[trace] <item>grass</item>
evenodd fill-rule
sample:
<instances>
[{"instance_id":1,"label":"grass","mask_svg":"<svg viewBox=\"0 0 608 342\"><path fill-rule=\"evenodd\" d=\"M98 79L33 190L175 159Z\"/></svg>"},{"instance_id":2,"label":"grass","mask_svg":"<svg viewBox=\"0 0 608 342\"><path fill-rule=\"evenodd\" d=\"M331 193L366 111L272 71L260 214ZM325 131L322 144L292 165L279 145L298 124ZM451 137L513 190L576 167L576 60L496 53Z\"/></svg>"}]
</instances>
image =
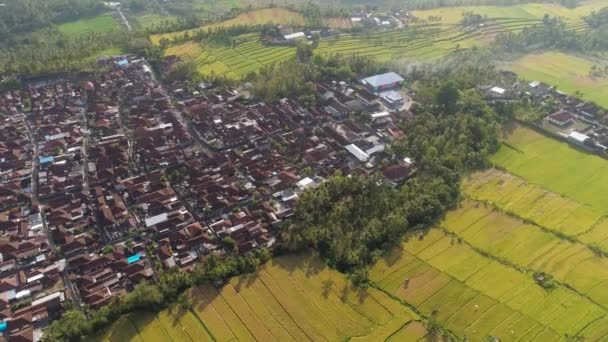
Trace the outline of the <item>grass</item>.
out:
<instances>
[{"instance_id":1,"label":"grass","mask_svg":"<svg viewBox=\"0 0 608 342\"><path fill-rule=\"evenodd\" d=\"M105 13L94 17L82 19L75 21L64 23L57 26L57 28L64 36L71 38L91 33L108 32L119 30L120 26L119 22L114 19L111 14Z\"/></svg>"},{"instance_id":2,"label":"grass","mask_svg":"<svg viewBox=\"0 0 608 342\"><path fill-rule=\"evenodd\" d=\"M158 44L162 38L171 40L176 37L180 37L187 33L191 35L200 30L207 30L219 27L226 27L238 25L257 25L266 24L289 25L293 25L304 24L304 17L298 13L282 8L268 8L266 9L254 10L240 14L233 18L220 22L202 26L196 29L162 34L151 35L150 39L154 44Z\"/></svg>"},{"instance_id":3,"label":"grass","mask_svg":"<svg viewBox=\"0 0 608 342\"><path fill-rule=\"evenodd\" d=\"M576 91L580 91L586 99L591 100L605 107L608 107L608 99L605 95L608 90L608 77L589 77L589 71L593 65L597 65L601 67L608 64L596 61L586 58L559 52L545 52L526 55L506 65L507 68L517 73L521 76L529 80L535 80L542 81L557 86L558 89L566 93L573 95Z\"/></svg>"},{"instance_id":4,"label":"grass","mask_svg":"<svg viewBox=\"0 0 608 342\"><path fill-rule=\"evenodd\" d=\"M142 339L147 341L174 340L190 340L291 341L314 340L342 341L350 339L357 341L383 340L395 335L422 338L426 335L426 330L420 322L417 314L379 290L372 288L365 290L355 288L345 276L325 266L322 260L310 254L279 257L262 266L253 274L236 277L219 290L209 285L191 289L189 295L193 310L185 311L176 306L156 314L146 313L128 315L122 318L103 334L102 340L119 341L114 336L122 329L121 342Z\"/></svg>"}]
</instances>

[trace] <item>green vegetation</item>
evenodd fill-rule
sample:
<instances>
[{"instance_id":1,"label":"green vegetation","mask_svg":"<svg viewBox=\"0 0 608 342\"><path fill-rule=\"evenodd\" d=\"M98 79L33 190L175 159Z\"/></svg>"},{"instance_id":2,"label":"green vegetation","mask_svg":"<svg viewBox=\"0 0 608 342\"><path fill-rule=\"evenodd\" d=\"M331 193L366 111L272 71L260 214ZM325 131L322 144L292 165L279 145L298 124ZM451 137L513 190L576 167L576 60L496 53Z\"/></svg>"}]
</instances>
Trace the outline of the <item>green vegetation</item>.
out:
<instances>
[{"instance_id":1,"label":"green vegetation","mask_svg":"<svg viewBox=\"0 0 608 342\"><path fill-rule=\"evenodd\" d=\"M560 90L571 95L575 95L579 92L583 94L585 98L595 102L601 106L608 107L608 100L605 95L608 90L608 78L589 75L594 65L603 68L603 64L590 59L560 52L544 52L542 53L535 53L526 55L514 61L507 64L508 68L527 80L535 80L542 81L555 86Z\"/></svg>"},{"instance_id":2,"label":"green vegetation","mask_svg":"<svg viewBox=\"0 0 608 342\"><path fill-rule=\"evenodd\" d=\"M244 12L228 20L202 26L198 28L183 31L161 34L151 35L150 39L154 44L158 44L163 40L168 40L179 39L185 36L192 36L199 31L203 31L203 32L220 27L229 27L239 25L259 25L270 24L270 23L278 25L282 24L287 25L296 25L304 23L304 19L301 14L282 8L268 8L257 10Z\"/></svg>"},{"instance_id":3,"label":"green vegetation","mask_svg":"<svg viewBox=\"0 0 608 342\"><path fill-rule=\"evenodd\" d=\"M504 130L504 139L507 144L503 144L497 154L492 157L492 161L497 165L529 181L540 185L553 192L561 194L578 202L599 209L608 208L608 197L603 195L608 191L608 163L600 157L578 151L567 144L547 137L531 129L515 125Z\"/></svg>"},{"instance_id":4,"label":"green vegetation","mask_svg":"<svg viewBox=\"0 0 608 342\"><path fill-rule=\"evenodd\" d=\"M532 222L553 232L573 238L591 230L603 220L603 216L608 212L604 208L581 203L550 191L543 187L532 183L508 173L494 169L471 175L462 186L466 196L474 200L488 203L502 210L506 213L512 213L520 217L528 222Z\"/></svg>"},{"instance_id":5,"label":"green vegetation","mask_svg":"<svg viewBox=\"0 0 608 342\"><path fill-rule=\"evenodd\" d=\"M102 14L95 17L83 19L67 23L62 24L57 27L62 34L69 38L76 36L79 36L91 33L102 32L107 32L117 30L119 29L119 23L113 18L111 14Z\"/></svg>"}]
</instances>

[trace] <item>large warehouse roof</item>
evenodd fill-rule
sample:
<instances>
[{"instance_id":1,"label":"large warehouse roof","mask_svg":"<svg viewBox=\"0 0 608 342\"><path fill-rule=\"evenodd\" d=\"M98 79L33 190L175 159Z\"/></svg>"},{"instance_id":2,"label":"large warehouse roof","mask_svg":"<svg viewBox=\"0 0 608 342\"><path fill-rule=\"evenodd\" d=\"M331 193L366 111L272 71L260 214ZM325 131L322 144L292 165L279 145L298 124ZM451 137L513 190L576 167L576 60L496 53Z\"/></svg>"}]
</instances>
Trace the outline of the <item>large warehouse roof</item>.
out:
<instances>
[{"instance_id":1,"label":"large warehouse roof","mask_svg":"<svg viewBox=\"0 0 608 342\"><path fill-rule=\"evenodd\" d=\"M363 83L368 84L373 87L380 87L384 85L395 84L393 83L405 81L402 77L394 72L390 72L381 74L368 77L362 80Z\"/></svg>"}]
</instances>

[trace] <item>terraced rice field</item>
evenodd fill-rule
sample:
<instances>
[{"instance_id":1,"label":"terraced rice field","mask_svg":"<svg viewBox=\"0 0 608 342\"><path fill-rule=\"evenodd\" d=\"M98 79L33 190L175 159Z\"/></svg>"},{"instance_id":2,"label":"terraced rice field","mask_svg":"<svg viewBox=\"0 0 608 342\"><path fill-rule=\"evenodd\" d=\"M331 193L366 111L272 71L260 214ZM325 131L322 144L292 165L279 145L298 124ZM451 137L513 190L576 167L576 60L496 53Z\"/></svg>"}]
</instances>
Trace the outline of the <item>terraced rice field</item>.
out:
<instances>
[{"instance_id":1,"label":"terraced rice field","mask_svg":"<svg viewBox=\"0 0 608 342\"><path fill-rule=\"evenodd\" d=\"M608 107L608 99L605 95L608 91L608 77L590 77L589 72L592 66L596 65L602 68L607 64L605 62L563 53L559 52L543 52L545 53L531 54L522 57L506 65L507 68L515 72L519 75L529 80L536 80L545 82L556 86L559 90L572 95L577 91L581 92L585 98L594 101L600 105Z\"/></svg>"},{"instance_id":2,"label":"terraced rice field","mask_svg":"<svg viewBox=\"0 0 608 342\"><path fill-rule=\"evenodd\" d=\"M125 316L103 335L103 340L116 341L132 341L136 340L155 341L203 341L207 340L226 341L234 340L245 341L316 341L320 340L339 341L350 339L357 341L383 341L389 338L403 338L408 341L424 340L426 332L416 313L377 289L362 290L356 288L342 275L326 267L320 259L311 255L278 258L261 267L255 274L235 278L219 290L210 286L195 288L190 291L192 310L181 312L176 308L163 311L157 315L143 314Z\"/></svg>"},{"instance_id":3,"label":"terraced rice field","mask_svg":"<svg viewBox=\"0 0 608 342\"><path fill-rule=\"evenodd\" d=\"M380 32L362 35L348 35L323 39L314 52L321 55L337 54L366 56L382 62L391 61L399 59L412 60L427 60L444 56L458 49L469 48L473 46L488 43L497 33L515 31L540 22L536 19L521 19L499 18L484 27L475 27L463 28L456 25L434 24ZM241 43L233 47L227 46L208 45L200 48L211 58L198 59L199 71L206 74L213 73L240 79L250 72L259 70L262 66L288 59L295 55L295 49L291 47L266 46L260 42L258 34L247 34L235 38ZM166 55L181 53L192 49L192 42L186 42L166 49ZM153 41L159 38L152 36Z\"/></svg>"},{"instance_id":4,"label":"terraced rice field","mask_svg":"<svg viewBox=\"0 0 608 342\"><path fill-rule=\"evenodd\" d=\"M465 34L455 29L447 29L437 26L379 33L366 36L352 36L338 37L322 40L316 50L316 54L327 55L335 54L369 56L380 61L387 61L396 58L427 59L441 57L458 48L467 48L477 43L472 37L478 33L470 32ZM266 46L261 43L258 34L249 34L236 37L241 43L233 47L213 45L200 46L192 41L170 47L165 51L165 55L178 55L189 58L195 58L199 66L199 71L204 74L213 72L231 77L240 78L244 77L247 73L257 71L263 66L289 59L295 55L295 48L287 46Z\"/></svg>"},{"instance_id":5,"label":"terraced rice field","mask_svg":"<svg viewBox=\"0 0 608 342\"><path fill-rule=\"evenodd\" d=\"M243 13L231 19L221 22L202 26L196 29L162 34L151 35L150 39L154 44L158 44L162 38L170 40L176 37L181 37L187 33L191 35L200 30L207 30L218 27L227 27L237 25L257 25L266 24L289 25L300 25L304 23L304 19L301 14L282 8L267 8Z\"/></svg>"},{"instance_id":6,"label":"terraced rice field","mask_svg":"<svg viewBox=\"0 0 608 342\"><path fill-rule=\"evenodd\" d=\"M414 11L414 15L420 18L426 19L432 16L438 16L442 18L442 22L446 24L455 24L461 21L464 12L473 12L489 18L516 18L541 20L545 14L561 17L568 21L580 21L581 18L608 5L608 0L593 0L571 9L557 4L545 3L532 3L507 6L473 6L451 7L445 7L428 10L422 10Z\"/></svg>"},{"instance_id":7,"label":"terraced rice field","mask_svg":"<svg viewBox=\"0 0 608 342\"><path fill-rule=\"evenodd\" d=\"M608 309L608 294L605 290L608 283L608 259L595 253L583 242L576 240L568 240L534 225L526 223L520 219L500 212L489 206L475 202L464 202L461 208L449 213L440 226L480 251L491 254L523 270L544 272L553 275L555 279L568 285L580 293L602 306Z\"/></svg>"},{"instance_id":8,"label":"terraced rice field","mask_svg":"<svg viewBox=\"0 0 608 342\"><path fill-rule=\"evenodd\" d=\"M110 13L106 13L90 18L88 18L62 24L57 26L57 29L63 34L68 37L76 37L90 33L105 32L109 32L117 30L120 30L120 23L114 19Z\"/></svg>"}]
</instances>

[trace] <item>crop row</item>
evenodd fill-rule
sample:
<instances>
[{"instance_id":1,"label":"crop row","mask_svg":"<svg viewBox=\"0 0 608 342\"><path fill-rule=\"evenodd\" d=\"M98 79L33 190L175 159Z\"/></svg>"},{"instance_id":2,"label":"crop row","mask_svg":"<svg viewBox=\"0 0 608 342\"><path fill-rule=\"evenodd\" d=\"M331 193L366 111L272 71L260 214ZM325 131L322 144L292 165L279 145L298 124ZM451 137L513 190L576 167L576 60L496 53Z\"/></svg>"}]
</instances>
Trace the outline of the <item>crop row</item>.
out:
<instances>
[{"instance_id":1,"label":"crop row","mask_svg":"<svg viewBox=\"0 0 608 342\"><path fill-rule=\"evenodd\" d=\"M380 287L416 307L425 315L435 315L442 324L461 336L465 335L472 340L484 340L491 336L498 337L501 341L522 340L557 340L566 334L574 335L586 326L605 315L605 309L566 287L558 286L551 290L546 290L537 284L530 274L523 273L490 257L484 255L438 229L432 229L424 238L412 237L394 259L390 257L377 263L370 272L370 279Z\"/></svg>"}]
</instances>

